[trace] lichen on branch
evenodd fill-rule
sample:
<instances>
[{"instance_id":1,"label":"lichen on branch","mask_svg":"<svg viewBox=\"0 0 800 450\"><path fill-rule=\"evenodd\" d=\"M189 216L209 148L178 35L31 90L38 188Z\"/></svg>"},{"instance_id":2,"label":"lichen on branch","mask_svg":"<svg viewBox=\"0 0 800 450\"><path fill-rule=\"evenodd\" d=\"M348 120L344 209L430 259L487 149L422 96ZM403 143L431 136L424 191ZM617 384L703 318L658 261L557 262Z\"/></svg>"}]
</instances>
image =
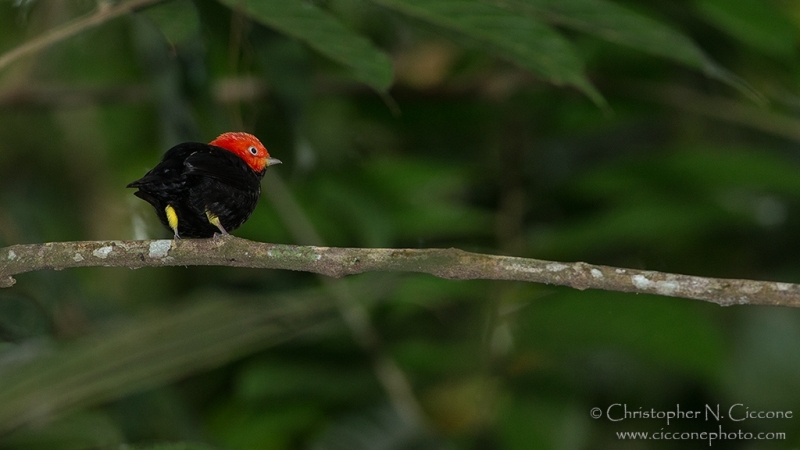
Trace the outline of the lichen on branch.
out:
<instances>
[{"instance_id":1,"label":"lichen on branch","mask_svg":"<svg viewBox=\"0 0 800 450\"><path fill-rule=\"evenodd\" d=\"M85 241L16 245L0 249L0 288L14 285L13 275L39 270L81 267L127 267L133 269L143 267L204 265L275 269L302 271L337 277L368 272L382 271L426 273L448 279L481 279L531 282L572 287L576 289L599 289L612 291L641 293L708 301L724 306L744 304L800 307L800 284L748 280L712 278L594 265L581 262L567 263L516 257L472 253L453 248L441 249L346 248L286 245L255 242L231 236L208 239L118 241Z\"/></svg>"}]
</instances>

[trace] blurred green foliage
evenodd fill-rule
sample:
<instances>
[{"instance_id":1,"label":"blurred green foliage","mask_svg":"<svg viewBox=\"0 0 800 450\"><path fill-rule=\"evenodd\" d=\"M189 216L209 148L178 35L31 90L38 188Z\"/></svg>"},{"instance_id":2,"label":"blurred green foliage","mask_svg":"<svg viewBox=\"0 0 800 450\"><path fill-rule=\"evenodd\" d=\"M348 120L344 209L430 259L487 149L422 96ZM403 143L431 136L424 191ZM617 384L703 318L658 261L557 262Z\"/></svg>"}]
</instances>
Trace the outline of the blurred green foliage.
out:
<instances>
[{"instance_id":1,"label":"blurred green foliage","mask_svg":"<svg viewBox=\"0 0 800 450\"><path fill-rule=\"evenodd\" d=\"M0 246L47 241L168 237L147 205L123 187L152 167L167 148L182 141L208 141L227 130L253 131L284 164L268 171L260 207L236 235L258 241L372 247L457 247L474 251L714 276L800 282L800 118L800 6L780 0L617 1L593 0L168 0L84 31L0 69ZM783 440L728 440L712 443L719 448L797 448L797 418L777 420L592 419L590 408L626 404L629 410L684 411L740 404L754 411L800 411L800 311L779 308L721 307L685 300L497 282L443 280L421 275L366 274L332 282L304 273L210 267L126 269L97 268L25 274L0 294L0 449L353 449L450 448L485 449L708 448L707 439L619 441L616 432L783 432ZM80 0L0 1L0 53L102 7ZM406 423L394 410L372 354L361 347L340 315L343 301L365 306L382 340L377 352L395 362L409 380L424 413L423 424Z\"/></svg>"}]
</instances>

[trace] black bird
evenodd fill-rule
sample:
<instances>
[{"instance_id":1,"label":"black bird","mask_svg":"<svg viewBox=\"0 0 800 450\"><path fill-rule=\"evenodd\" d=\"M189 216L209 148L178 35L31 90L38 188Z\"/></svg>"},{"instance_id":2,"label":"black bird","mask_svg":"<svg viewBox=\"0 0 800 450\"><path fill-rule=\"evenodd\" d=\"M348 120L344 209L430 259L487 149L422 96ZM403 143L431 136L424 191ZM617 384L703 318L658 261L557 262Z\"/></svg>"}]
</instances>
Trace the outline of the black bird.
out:
<instances>
[{"instance_id":1,"label":"black bird","mask_svg":"<svg viewBox=\"0 0 800 450\"><path fill-rule=\"evenodd\" d=\"M255 208L260 194L260 183L268 166L282 163L278 159L271 157L261 142L253 135L241 132L229 132L221 135L208 144L188 142L176 145L167 151L159 164L140 179L131 183L126 187L139 189L134 194L152 205L161 222L174 233L174 237L207 238L217 233L227 234L240 226L248 219Z\"/></svg>"}]
</instances>

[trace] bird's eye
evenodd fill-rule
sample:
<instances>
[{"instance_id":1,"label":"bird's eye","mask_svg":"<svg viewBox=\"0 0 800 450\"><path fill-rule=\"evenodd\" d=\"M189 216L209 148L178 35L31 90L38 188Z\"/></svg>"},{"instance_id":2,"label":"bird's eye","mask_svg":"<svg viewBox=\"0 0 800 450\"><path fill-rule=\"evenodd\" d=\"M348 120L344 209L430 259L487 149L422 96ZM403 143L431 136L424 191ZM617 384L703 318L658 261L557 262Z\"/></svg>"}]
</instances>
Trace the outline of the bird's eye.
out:
<instances>
[{"instance_id":1,"label":"bird's eye","mask_svg":"<svg viewBox=\"0 0 800 450\"><path fill-rule=\"evenodd\" d=\"M258 149L256 147L252 146L247 150L251 153L250 154L254 155L254 156L258 154Z\"/></svg>"}]
</instances>

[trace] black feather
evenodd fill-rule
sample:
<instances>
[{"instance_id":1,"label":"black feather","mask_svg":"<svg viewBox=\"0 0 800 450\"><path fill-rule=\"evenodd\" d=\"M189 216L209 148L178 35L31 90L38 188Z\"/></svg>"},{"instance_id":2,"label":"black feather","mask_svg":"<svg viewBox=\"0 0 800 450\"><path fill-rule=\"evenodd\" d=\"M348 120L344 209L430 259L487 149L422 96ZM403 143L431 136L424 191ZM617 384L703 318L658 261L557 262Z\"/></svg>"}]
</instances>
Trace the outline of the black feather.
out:
<instances>
[{"instance_id":1,"label":"black feather","mask_svg":"<svg viewBox=\"0 0 800 450\"><path fill-rule=\"evenodd\" d=\"M139 189L134 194L151 204L162 223L170 230L165 210L168 204L174 208L178 217L178 233L181 237L204 238L210 237L220 230L208 221L207 211L217 216L226 231L232 231L244 223L256 207L260 193L260 183L265 171L255 172L236 154L218 147L201 143L183 143L169 149L160 163L141 178L126 186Z\"/></svg>"}]
</instances>

